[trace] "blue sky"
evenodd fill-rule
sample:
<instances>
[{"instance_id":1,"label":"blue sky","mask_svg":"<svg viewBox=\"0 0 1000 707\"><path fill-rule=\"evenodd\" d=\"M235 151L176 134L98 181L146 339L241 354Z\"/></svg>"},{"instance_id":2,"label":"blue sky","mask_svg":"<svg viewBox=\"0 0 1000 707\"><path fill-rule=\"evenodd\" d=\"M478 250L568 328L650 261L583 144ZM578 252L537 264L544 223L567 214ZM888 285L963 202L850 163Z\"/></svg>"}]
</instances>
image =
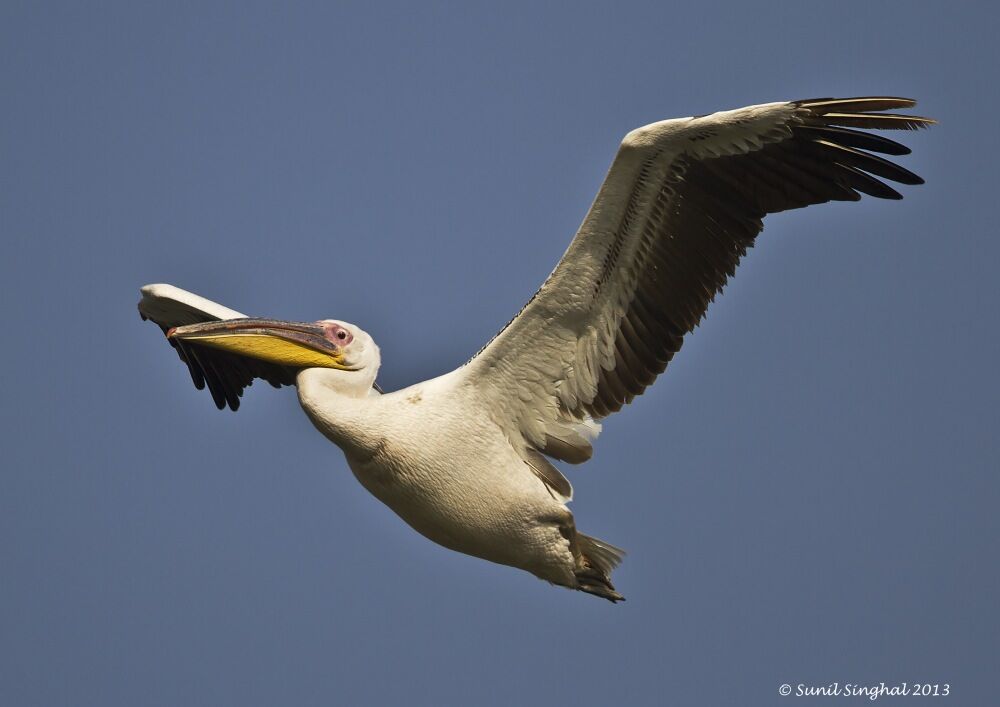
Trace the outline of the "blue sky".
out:
<instances>
[{"instance_id":1,"label":"blue sky","mask_svg":"<svg viewBox=\"0 0 1000 707\"><path fill-rule=\"evenodd\" d=\"M0 499L0 702L13 705L662 704L769 705L781 684L949 682L955 705L993 700L997 638L998 437L996 168L995 11L984 4L889 3L485 4L5 3L0 8L0 212L4 386ZM253 386L239 414L219 413L135 308L140 285L165 280L254 315L303 320L334 317L356 322L374 335L383 353L382 385L393 389L451 369L473 354L535 290L574 234L624 133L647 122L774 100L881 93L915 96L940 127L904 138L915 152L902 163L928 180L902 201L828 205L774 217L736 277L656 387L606 424L593 462L571 470L578 527L630 551L615 580L629 601L617 607L439 547L415 534L356 484L341 455L308 424L291 391Z\"/></svg>"}]
</instances>

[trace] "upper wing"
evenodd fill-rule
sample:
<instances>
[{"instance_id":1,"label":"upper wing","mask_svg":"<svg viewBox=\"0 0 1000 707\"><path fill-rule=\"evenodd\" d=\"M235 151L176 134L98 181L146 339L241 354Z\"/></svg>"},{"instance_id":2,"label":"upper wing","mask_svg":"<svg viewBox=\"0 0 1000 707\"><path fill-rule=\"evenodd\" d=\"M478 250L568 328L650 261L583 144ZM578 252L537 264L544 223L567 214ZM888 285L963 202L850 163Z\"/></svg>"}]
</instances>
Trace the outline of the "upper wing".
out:
<instances>
[{"instance_id":1,"label":"upper wing","mask_svg":"<svg viewBox=\"0 0 1000 707\"><path fill-rule=\"evenodd\" d=\"M920 177L872 153L903 155L910 151L901 144L854 128L915 129L935 122L921 117L876 112L914 106L913 100L887 97L818 99L760 105L705 116L657 122L627 134L597 196L572 243L551 275L519 314L457 374L461 383L473 386L508 434L552 456L575 463L588 458L592 450L579 425L615 412L650 385L681 347L683 336L694 329L760 231L765 214L836 200L859 200L861 193L892 200L902 197L879 178L906 184L922 184Z\"/></svg>"},{"instance_id":2,"label":"upper wing","mask_svg":"<svg viewBox=\"0 0 1000 707\"><path fill-rule=\"evenodd\" d=\"M187 366L195 385L199 390L208 387L216 405L220 410L228 406L234 411L238 409L243 391L256 378L262 378L275 387L294 384L297 369L278 365L247 357L243 357L216 349L182 342L177 339L168 339ZM165 333L174 327L211 321L246 318L245 315L189 292L167 284L151 284L140 289L142 297L138 305L140 316L157 324Z\"/></svg>"}]
</instances>

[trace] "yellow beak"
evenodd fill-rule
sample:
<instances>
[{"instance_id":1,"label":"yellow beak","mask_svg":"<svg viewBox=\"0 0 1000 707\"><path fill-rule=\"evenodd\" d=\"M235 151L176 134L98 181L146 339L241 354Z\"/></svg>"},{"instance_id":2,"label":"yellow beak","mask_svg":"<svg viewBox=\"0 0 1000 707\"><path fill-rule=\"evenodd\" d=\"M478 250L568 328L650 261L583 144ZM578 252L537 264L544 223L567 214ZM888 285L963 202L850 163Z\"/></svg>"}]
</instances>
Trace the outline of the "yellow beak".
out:
<instances>
[{"instance_id":1,"label":"yellow beak","mask_svg":"<svg viewBox=\"0 0 1000 707\"><path fill-rule=\"evenodd\" d=\"M303 323L266 319L243 318L176 327L167 332L168 339L177 339L186 343L206 346L276 364L300 368L324 367L345 370L353 370L346 364L342 350L325 336L325 329L320 323Z\"/></svg>"}]
</instances>

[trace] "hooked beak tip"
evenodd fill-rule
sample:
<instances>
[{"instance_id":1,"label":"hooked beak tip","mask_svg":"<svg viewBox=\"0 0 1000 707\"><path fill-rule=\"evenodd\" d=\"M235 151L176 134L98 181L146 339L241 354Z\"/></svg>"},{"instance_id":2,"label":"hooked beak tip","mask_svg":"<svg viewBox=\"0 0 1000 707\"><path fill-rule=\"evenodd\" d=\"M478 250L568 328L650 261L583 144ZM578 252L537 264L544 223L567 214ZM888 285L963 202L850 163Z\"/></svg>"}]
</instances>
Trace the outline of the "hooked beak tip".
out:
<instances>
[{"instance_id":1,"label":"hooked beak tip","mask_svg":"<svg viewBox=\"0 0 1000 707\"><path fill-rule=\"evenodd\" d=\"M167 339L173 338L174 335L176 331L177 327L172 327L167 330L166 335Z\"/></svg>"}]
</instances>

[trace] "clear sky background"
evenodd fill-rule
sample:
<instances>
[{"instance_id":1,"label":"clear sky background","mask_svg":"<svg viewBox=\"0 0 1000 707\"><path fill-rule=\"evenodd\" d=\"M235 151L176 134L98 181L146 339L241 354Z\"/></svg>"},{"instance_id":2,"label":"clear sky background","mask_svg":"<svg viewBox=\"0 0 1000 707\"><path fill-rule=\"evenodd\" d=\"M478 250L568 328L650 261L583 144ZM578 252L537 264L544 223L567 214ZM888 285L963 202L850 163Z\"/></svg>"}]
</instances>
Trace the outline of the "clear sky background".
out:
<instances>
[{"instance_id":1,"label":"clear sky background","mask_svg":"<svg viewBox=\"0 0 1000 707\"><path fill-rule=\"evenodd\" d=\"M949 682L952 697L934 704L984 705L996 701L998 614L998 306L996 12L984 3L827 3L470 4L6 3L0 5L0 197L2 363L0 509L0 703L7 705L295 705L378 704L765 705L809 701L777 696L781 684ZM310 426L291 391L254 385L238 414L216 411L154 328L135 313L139 285L165 280L253 315L303 320L334 317L358 323L374 335L383 352L382 385L391 390L449 370L473 354L530 296L568 244L626 131L652 121L775 100L880 93L915 96L940 127L903 138L915 151L902 163L928 179L902 201L828 205L774 217L735 279L656 387L606 424L592 463L571 470L579 528L629 549L615 580L628 601L620 606L544 584L526 573L452 553L418 536L356 484L340 453Z\"/></svg>"}]
</instances>

